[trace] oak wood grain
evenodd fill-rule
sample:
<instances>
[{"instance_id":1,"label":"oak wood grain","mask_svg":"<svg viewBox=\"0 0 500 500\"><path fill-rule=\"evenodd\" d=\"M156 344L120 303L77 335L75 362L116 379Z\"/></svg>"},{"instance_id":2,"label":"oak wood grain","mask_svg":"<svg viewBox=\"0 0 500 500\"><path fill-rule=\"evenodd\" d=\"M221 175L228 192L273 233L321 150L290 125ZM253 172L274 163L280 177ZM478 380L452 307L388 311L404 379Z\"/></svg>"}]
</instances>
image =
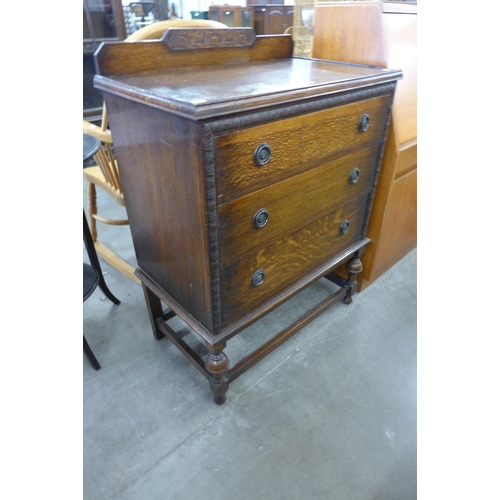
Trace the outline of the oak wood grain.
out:
<instances>
[{"instance_id":1,"label":"oak wood grain","mask_svg":"<svg viewBox=\"0 0 500 500\"><path fill-rule=\"evenodd\" d=\"M328 214L338 207L372 189L377 147L362 150L334 161L271 185L225 204L219 206L220 259L222 267L226 267L242 256L263 245L270 240L295 231ZM265 226L255 229L253 218L257 211L263 207L269 212L269 219ZM352 185L349 181L350 174L356 167L359 171L359 180Z\"/></svg>"},{"instance_id":2,"label":"oak wood grain","mask_svg":"<svg viewBox=\"0 0 500 500\"><path fill-rule=\"evenodd\" d=\"M320 265L333 255L361 238L361 231L367 197L362 197L342 207L333 213L290 235L269 245L256 253L221 271L222 307L222 325L229 325L262 302L299 279L305 274ZM258 269L264 269L266 277L262 285L252 286L252 276ZM342 236L339 230L342 222L348 218L350 224L350 230Z\"/></svg>"},{"instance_id":3,"label":"oak wood grain","mask_svg":"<svg viewBox=\"0 0 500 500\"><path fill-rule=\"evenodd\" d=\"M97 73L102 76L130 75L150 72L157 73L164 71L184 69L194 67L210 67L227 64L246 64L259 61L286 59L292 57L293 43L290 34L270 37L257 37L253 46L249 47L239 47L228 50L224 48L217 48L203 49L203 58L196 50L180 51L170 51L162 40L154 40L132 43L109 42L104 44L95 53ZM175 30L177 28L171 28L167 31Z\"/></svg>"},{"instance_id":4,"label":"oak wood grain","mask_svg":"<svg viewBox=\"0 0 500 500\"><path fill-rule=\"evenodd\" d=\"M383 96L313 113L307 114L225 134L215 138L216 156L218 164L218 194L220 203L225 202L314 167L332 158L364 146L378 144L385 124L389 96ZM270 145L272 153L270 161L266 165L256 166L254 159L254 151L263 141ZM359 120L364 113L370 115L370 124L368 130L362 133L358 129Z\"/></svg>"},{"instance_id":5,"label":"oak wood grain","mask_svg":"<svg viewBox=\"0 0 500 500\"><path fill-rule=\"evenodd\" d=\"M417 239L417 170L415 169L394 181L391 187L391 193L386 207L384 223L381 227L376 255L374 256L372 274L379 272L383 269L388 269L414 247Z\"/></svg>"},{"instance_id":6,"label":"oak wood grain","mask_svg":"<svg viewBox=\"0 0 500 500\"><path fill-rule=\"evenodd\" d=\"M184 307L208 328L213 328L210 263L207 238L204 174L200 150L190 146L199 141L199 127L194 123L175 116L171 116L137 103L128 102L109 93L106 99L117 157L119 158L124 193L138 265Z\"/></svg>"},{"instance_id":7,"label":"oak wood grain","mask_svg":"<svg viewBox=\"0 0 500 500\"><path fill-rule=\"evenodd\" d=\"M143 41L139 51L106 67L126 71L96 76L96 86L104 92L122 175L122 182L138 263L137 275L146 287L153 329L157 338L166 333L209 380L217 404L223 403L229 380L226 375L230 363L224 351L228 339L314 282L349 260L350 282L361 268L359 258L369 241L365 234L396 81L402 73L368 66L292 58L279 49L275 60L271 50L263 59L247 57L258 50L259 39L251 46L221 49L191 47L182 54L184 61L171 55L181 45L174 35L169 45ZM209 353L204 366L199 355L181 342L171 329L158 327L165 322L160 299L202 338ZM233 376L252 365L326 307L330 301L348 297L353 285L347 282L345 290L322 304L239 365ZM254 162L254 149L264 141L273 147L271 162L241 183L248 161ZM255 208L271 207L269 224L257 239L247 230ZM101 57L120 58L131 43L102 50ZM359 120L365 112L371 116L367 132L359 131ZM352 185L348 180L353 168L360 169L360 180ZM232 171L237 173L237 183L222 181ZM262 269L267 274L260 285L254 278ZM132 60L150 54L154 63ZM289 43L269 39L267 44L277 43L282 49ZM127 57L135 68L126 68Z\"/></svg>"},{"instance_id":8,"label":"oak wood grain","mask_svg":"<svg viewBox=\"0 0 500 500\"><path fill-rule=\"evenodd\" d=\"M392 109L392 116L367 234L372 241L363 259L364 270L359 275L359 291L364 289L417 244L416 222L417 114L417 65L416 61L417 27L417 5L359 1L355 2L318 3L316 8L313 55L322 59L341 60L363 64L374 64L389 68L402 68L403 79L398 82Z\"/></svg>"},{"instance_id":9,"label":"oak wood grain","mask_svg":"<svg viewBox=\"0 0 500 500\"><path fill-rule=\"evenodd\" d=\"M327 59L336 61L351 62L361 64L370 64L382 67L387 67L382 24L382 2L366 1L347 1L343 2L318 2L315 7L313 44L311 53L313 58Z\"/></svg>"}]
</instances>

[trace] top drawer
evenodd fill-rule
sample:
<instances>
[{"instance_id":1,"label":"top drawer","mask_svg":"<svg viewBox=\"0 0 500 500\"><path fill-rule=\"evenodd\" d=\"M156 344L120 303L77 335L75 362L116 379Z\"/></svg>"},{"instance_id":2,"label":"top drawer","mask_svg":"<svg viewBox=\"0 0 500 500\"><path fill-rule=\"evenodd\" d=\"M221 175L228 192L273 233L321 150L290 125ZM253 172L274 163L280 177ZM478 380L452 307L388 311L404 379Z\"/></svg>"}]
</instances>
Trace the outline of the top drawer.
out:
<instances>
[{"instance_id":1,"label":"top drawer","mask_svg":"<svg viewBox=\"0 0 500 500\"><path fill-rule=\"evenodd\" d=\"M219 203L223 203L319 165L328 157L334 158L362 146L379 143L385 126L390 96L382 96L266 124L225 134L215 138L217 177ZM359 123L366 114L368 116L366 132ZM255 157L260 145L262 153L261 160L262 165L258 165L259 159ZM270 153L269 159L266 163L266 156Z\"/></svg>"}]
</instances>

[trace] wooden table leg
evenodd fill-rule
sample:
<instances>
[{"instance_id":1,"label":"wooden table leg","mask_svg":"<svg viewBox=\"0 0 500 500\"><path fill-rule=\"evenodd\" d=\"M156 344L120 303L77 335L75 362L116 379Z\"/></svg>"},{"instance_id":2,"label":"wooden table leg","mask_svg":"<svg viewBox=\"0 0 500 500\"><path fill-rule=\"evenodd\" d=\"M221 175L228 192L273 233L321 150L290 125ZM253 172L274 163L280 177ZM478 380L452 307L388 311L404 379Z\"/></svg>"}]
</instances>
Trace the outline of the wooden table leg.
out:
<instances>
[{"instance_id":1,"label":"wooden table leg","mask_svg":"<svg viewBox=\"0 0 500 500\"><path fill-rule=\"evenodd\" d=\"M225 346L225 342L223 346L217 346L214 351L209 353L205 361L205 365L207 370L210 375L210 383L211 389L214 395L214 400L218 405L222 405L226 400L226 392L230 383L224 375L229 367L229 360L225 353L221 351Z\"/></svg>"},{"instance_id":2,"label":"wooden table leg","mask_svg":"<svg viewBox=\"0 0 500 500\"><path fill-rule=\"evenodd\" d=\"M143 284L142 284L150 320L153 331L154 337L159 340L165 337L158 327L156 320L163 317L163 308L161 300L148 288Z\"/></svg>"},{"instance_id":3,"label":"wooden table leg","mask_svg":"<svg viewBox=\"0 0 500 500\"><path fill-rule=\"evenodd\" d=\"M346 283L350 287L346 294L343 300L346 305L352 303L352 294L357 291L357 284L356 277L363 269L362 263L357 252L352 258L348 260L345 266L348 273L348 277Z\"/></svg>"}]
</instances>

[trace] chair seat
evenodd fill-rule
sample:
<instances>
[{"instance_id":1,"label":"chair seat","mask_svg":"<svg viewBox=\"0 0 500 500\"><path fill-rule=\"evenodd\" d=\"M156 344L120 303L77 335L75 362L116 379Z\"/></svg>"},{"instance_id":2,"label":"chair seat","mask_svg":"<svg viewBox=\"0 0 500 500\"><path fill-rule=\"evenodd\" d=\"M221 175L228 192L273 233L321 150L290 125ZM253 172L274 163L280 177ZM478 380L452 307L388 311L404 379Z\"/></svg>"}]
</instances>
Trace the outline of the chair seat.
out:
<instances>
[{"instance_id":1,"label":"chair seat","mask_svg":"<svg viewBox=\"0 0 500 500\"><path fill-rule=\"evenodd\" d=\"M83 170L83 174L86 180L100 187L106 191L116 202L125 207L125 203L123 195L120 191L116 189L107 181L98 165L93 167L88 167Z\"/></svg>"}]
</instances>

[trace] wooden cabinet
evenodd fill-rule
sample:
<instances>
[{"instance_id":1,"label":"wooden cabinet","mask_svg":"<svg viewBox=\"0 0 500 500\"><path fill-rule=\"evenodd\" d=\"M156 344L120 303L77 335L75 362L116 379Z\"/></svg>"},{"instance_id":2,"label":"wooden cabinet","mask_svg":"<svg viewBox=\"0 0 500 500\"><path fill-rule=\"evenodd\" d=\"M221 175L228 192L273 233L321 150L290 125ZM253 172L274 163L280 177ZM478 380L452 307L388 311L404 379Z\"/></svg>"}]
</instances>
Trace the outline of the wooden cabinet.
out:
<instances>
[{"instance_id":1,"label":"wooden cabinet","mask_svg":"<svg viewBox=\"0 0 500 500\"><path fill-rule=\"evenodd\" d=\"M251 30L170 29L163 41L129 44L103 44L97 55L99 70L95 85L105 94L138 265L136 273L142 282L155 337L171 339L209 381L217 403L224 403L227 385L335 302L350 303L362 265L360 257L367 243L366 233L396 81L402 73L365 66L294 58L291 36L255 36ZM325 278L337 284L331 295L259 349L231 367L224 350L229 339L315 281ZM203 343L207 353L195 352L168 323L176 315L189 325ZM343 264L349 272L346 280L333 271Z\"/></svg>"},{"instance_id":2,"label":"wooden cabinet","mask_svg":"<svg viewBox=\"0 0 500 500\"><path fill-rule=\"evenodd\" d=\"M226 5L211 5L209 8L209 19L220 22L229 27L249 27L253 28L254 22L254 15L252 7L246 7Z\"/></svg>"},{"instance_id":3,"label":"wooden cabinet","mask_svg":"<svg viewBox=\"0 0 500 500\"><path fill-rule=\"evenodd\" d=\"M247 0L247 6L256 5L284 5L284 0Z\"/></svg>"},{"instance_id":4,"label":"wooden cabinet","mask_svg":"<svg viewBox=\"0 0 500 500\"><path fill-rule=\"evenodd\" d=\"M93 78L95 75L95 68L93 56L94 52L103 41L125 39L126 34L121 0L102 0L91 2L88 0L83 0L83 117L88 120L95 120L102 115L102 93L93 87Z\"/></svg>"},{"instance_id":5,"label":"wooden cabinet","mask_svg":"<svg viewBox=\"0 0 500 500\"><path fill-rule=\"evenodd\" d=\"M257 35L283 34L287 28L293 26L294 6L266 4L267 5L254 5L254 28Z\"/></svg>"},{"instance_id":6,"label":"wooden cabinet","mask_svg":"<svg viewBox=\"0 0 500 500\"><path fill-rule=\"evenodd\" d=\"M385 2L354 1L350 2L317 3L316 8L312 57L316 58L375 65L387 68L402 68L403 78L398 84L392 109L392 118L389 129L382 167L367 235L372 240L363 258L364 270L360 275L360 290L367 286L417 245L417 74L416 51L417 29L417 5L406 2Z\"/></svg>"}]
</instances>

